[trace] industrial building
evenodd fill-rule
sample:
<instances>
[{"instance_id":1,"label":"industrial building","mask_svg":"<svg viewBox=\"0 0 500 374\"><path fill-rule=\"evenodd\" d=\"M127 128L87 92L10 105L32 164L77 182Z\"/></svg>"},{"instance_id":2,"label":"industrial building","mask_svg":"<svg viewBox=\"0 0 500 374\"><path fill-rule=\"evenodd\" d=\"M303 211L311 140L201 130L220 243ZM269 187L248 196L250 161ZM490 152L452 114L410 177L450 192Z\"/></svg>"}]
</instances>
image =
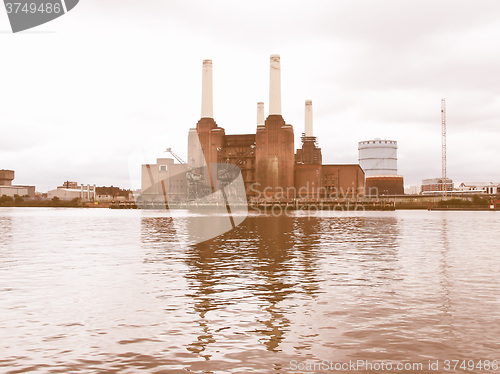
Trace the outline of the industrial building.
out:
<instances>
[{"instance_id":1,"label":"industrial building","mask_svg":"<svg viewBox=\"0 0 500 374\"><path fill-rule=\"evenodd\" d=\"M167 196L170 202L176 202L184 200L187 198L188 185L186 176L187 166L182 164L175 164L174 159L168 158L158 158L156 164L146 164L142 166L141 190L143 196L151 200L156 198L161 201Z\"/></svg>"},{"instance_id":2,"label":"industrial building","mask_svg":"<svg viewBox=\"0 0 500 374\"><path fill-rule=\"evenodd\" d=\"M48 191L47 197L52 199L52 198L56 197L62 200L68 200L79 199L82 201L96 201L96 185L83 185L82 183L79 187L77 182L64 182L62 186L60 186L53 190Z\"/></svg>"},{"instance_id":3,"label":"industrial building","mask_svg":"<svg viewBox=\"0 0 500 374\"><path fill-rule=\"evenodd\" d=\"M377 138L373 140L362 141L358 143L359 157L359 163L365 173L365 192L367 196L404 195L404 181L402 176L398 175L397 170L397 150L398 148L397 141Z\"/></svg>"},{"instance_id":4,"label":"industrial building","mask_svg":"<svg viewBox=\"0 0 500 374\"><path fill-rule=\"evenodd\" d=\"M213 69L211 60L204 60L202 67L202 95L201 118L194 128L189 129L188 142L188 159L187 164L173 154L181 164L175 164L173 159L158 159L156 164L142 165L142 196L145 198L163 195L169 199L179 199L189 196L190 179L186 177L186 170L200 169L200 178L210 182L213 186L213 177L222 175L224 170L220 165L232 164L238 166L241 171L247 197L255 199L334 198L342 196L357 196L364 193L365 174L359 164L323 164L322 153L313 132L312 100L305 101L305 129L301 139L300 148L296 150L294 143L294 127L286 123L281 110L281 68L279 55L270 55L269 115L265 119L263 102L257 103L257 123L254 133L238 135L227 134L225 129L217 124L213 115ZM215 164L219 170L211 170Z\"/></svg>"},{"instance_id":5,"label":"industrial building","mask_svg":"<svg viewBox=\"0 0 500 374\"><path fill-rule=\"evenodd\" d=\"M12 185L12 181L14 180L15 176L15 172L12 170L0 170L0 197L4 195L12 197L16 195L22 197L35 197L35 186L18 186Z\"/></svg>"}]
</instances>

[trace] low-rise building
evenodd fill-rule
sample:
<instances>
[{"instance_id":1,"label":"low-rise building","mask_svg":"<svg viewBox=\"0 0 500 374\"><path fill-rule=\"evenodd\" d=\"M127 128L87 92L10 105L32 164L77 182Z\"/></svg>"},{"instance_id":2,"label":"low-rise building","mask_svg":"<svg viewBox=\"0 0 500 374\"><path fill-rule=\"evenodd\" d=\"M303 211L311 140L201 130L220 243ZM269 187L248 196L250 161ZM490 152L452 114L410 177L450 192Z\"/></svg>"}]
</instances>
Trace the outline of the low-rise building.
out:
<instances>
[{"instance_id":1,"label":"low-rise building","mask_svg":"<svg viewBox=\"0 0 500 374\"><path fill-rule=\"evenodd\" d=\"M57 187L57 189L51 190L47 192L47 197L51 199L56 197L62 200L72 200L77 198L83 201L96 201L96 185L86 185L81 184L80 187L72 188L64 187L69 186L74 187L76 182L65 182L62 186ZM71 185L67 184L71 183Z\"/></svg>"},{"instance_id":2,"label":"low-rise building","mask_svg":"<svg viewBox=\"0 0 500 374\"><path fill-rule=\"evenodd\" d=\"M480 194L478 193L487 194L500 194L500 183L496 183L490 182L486 183L482 182L463 182L457 187L456 191L460 193L469 194Z\"/></svg>"},{"instance_id":3,"label":"low-rise building","mask_svg":"<svg viewBox=\"0 0 500 374\"><path fill-rule=\"evenodd\" d=\"M124 196L120 196L122 195L115 196L107 194L97 194L96 197L96 201L101 202L113 202L126 201L128 197Z\"/></svg>"},{"instance_id":4,"label":"low-rise building","mask_svg":"<svg viewBox=\"0 0 500 374\"><path fill-rule=\"evenodd\" d=\"M181 201L186 200L188 191L187 176L188 166L174 163L174 159L170 158L158 158L156 164L146 164L142 165L142 189L141 199L148 201L164 201L165 198L172 202Z\"/></svg>"},{"instance_id":5,"label":"low-rise building","mask_svg":"<svg viewBox=\"0 0 500 374\"><path fill-rule=\"evenodd\" d=\"M434 193L438 193L446 191L448 192L452 192L454 188L454 182L450 179L434 178L432 179L424 179L422 182L421 191L423 194Z\"/></svg>"},{"instance_id":6,"label":"low-rise building","mask_svg":"<svg viewBox=\"0 0 500 374\"><path fill-rule=\"evenodd\" d=\"M404 187L404 193L408 195L416 195L420 194L421 190L421 185L408 185Z\"/></svg>"},{"instance_id":7,"label":"low-rise building","mask_svg":"<svg viewBox=\"0 0 500 374\"><path fill-rule=\"evenodd\" d=\"M13 182L16 173L12 170L0 170L0 196L6 195L7 196L13 197L16 195L23 197L35 197L35 186L20 186L12 185L12 180Z\"/></svg>"}]
</instances>

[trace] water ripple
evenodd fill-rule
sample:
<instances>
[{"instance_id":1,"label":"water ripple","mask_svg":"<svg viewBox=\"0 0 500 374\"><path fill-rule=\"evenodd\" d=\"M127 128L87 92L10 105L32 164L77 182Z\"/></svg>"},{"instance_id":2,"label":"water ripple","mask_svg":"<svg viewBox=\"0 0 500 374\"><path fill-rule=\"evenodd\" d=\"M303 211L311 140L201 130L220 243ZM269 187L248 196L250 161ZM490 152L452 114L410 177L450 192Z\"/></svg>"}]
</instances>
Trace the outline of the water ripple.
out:
<instances>
[{"instance_id":1,"label":"water ripple","mask_svg":"<svg viewBox=\"0 0 500 374\"><path fill-rule=\"evenodd\" d=\"M208 373L289 372L290 360L329 360L344 362L350 359L425 362L434 359L498 359L500 327L500 285L497 274L500 263L499 214L488 212L369 212L364 215L301 214L280 217L252 215L233 231L202 243L190 244L182 226L183 215L157 211L116 211L96 209L0 209L0 327L2 331L0 371L8 373L34 372L45 373L141 373Z\"/></svg>"}]
</instances>

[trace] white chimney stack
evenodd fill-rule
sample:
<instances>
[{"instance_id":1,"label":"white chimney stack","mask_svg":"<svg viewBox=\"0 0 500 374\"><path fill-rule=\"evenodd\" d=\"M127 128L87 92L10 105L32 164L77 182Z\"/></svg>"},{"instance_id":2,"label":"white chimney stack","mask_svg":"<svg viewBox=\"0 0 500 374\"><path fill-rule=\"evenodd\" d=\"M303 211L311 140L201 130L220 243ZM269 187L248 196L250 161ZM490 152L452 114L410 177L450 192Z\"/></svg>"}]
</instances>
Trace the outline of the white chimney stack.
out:
<instances>
[{"instance_id":1,"label":"white chimney stack","mask_svg":"<svg viewBox=\"0 0 500 374\"><path fill-rule=\"evenodd\" d=\"M310 100L306 100L305 103L305 136L308 137L312 137L313 135L313 120L312 105L312 101Z\"/></svg>"},{"instance_id":2,"label":"white chimney stack","mask_svg":"<svg viewBox=\"0 0 500 374\"><path fill-rule=\"evenodd\" d=\"M257 105L257 125L259 126L263 126L265 123L264 104L263 102L258 102Z\"/></svg>"},{"instance_id":3,"label":"white chimney stack","mask_svg":"<svg viewBox=\"0 0 500 374\"><path fill-rule=\"evenodd\" d=\"M281 115L281 92L280 55L273 54L270 58L270 88L269 111L269 115Z\"/></svg>"},{"instance_id":4,"label":"white chimney stack","mask_svg":"<svg viewBox=\"0 0 500 374\"><path fill-rule=\"evenodd\" d=\"M212 60L203 60L202 81L202 101L201 118L213 118L213 85L212 64Z\"/></svg>"}]
</instances>

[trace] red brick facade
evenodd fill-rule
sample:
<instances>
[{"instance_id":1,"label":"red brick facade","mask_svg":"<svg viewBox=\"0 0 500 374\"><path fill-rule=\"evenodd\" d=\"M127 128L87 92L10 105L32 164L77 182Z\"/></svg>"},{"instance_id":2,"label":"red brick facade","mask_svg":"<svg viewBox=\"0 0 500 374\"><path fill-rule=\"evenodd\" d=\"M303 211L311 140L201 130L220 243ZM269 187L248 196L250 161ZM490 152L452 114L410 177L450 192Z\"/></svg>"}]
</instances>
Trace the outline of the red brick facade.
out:
<instances>
[{"instance_id":1,"label":"red brick facade","mask_svg":"<svg viewBox=\"0 0 500 374\"><path fill-rule=\"evenodd\" d=\"M224 129L218 126L212 118L202 118L198 123L195 131L190 132L190 137L198 136L207 164L224 163L236 164L241 170L248 197L273 198L334 198L350 196L356 196L364 192L364 173L359 165L322 165L322 156L321 149L316 146L316 137L302 137L302 146L295 154L293 126L286 124L281 115L271 115L265 120L265 125L257 127L256 134L232 135L226 135ZM195 152L193 146L195 139L190 138L189 155L191 160Z\"/></svg>"}]
</instances>

